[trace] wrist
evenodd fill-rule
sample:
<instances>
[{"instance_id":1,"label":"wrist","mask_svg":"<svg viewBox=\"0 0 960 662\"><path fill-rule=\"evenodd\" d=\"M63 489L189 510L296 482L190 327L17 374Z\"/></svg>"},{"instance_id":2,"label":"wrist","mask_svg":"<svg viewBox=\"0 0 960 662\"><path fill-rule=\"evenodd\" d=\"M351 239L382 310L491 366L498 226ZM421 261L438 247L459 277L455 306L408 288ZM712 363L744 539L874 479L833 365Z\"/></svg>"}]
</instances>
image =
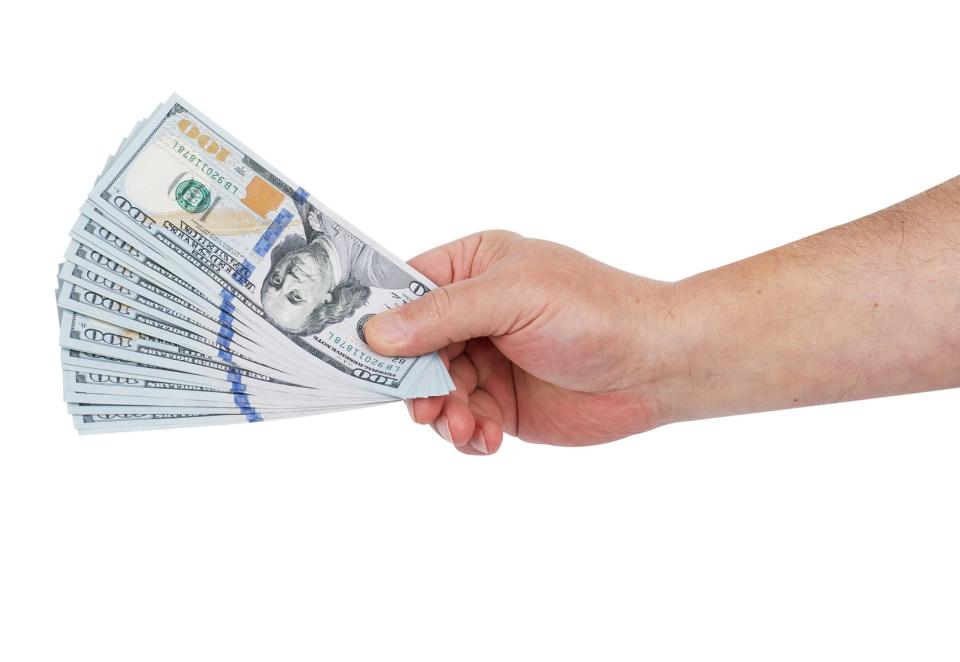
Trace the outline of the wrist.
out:
<instances>
[{"instance_id":1,"label":"wrist","mask_svg":"<svg viewBox=\"0 0 960 662\"><path fill-rule=\"evenodd\" d=\"M833 274L817 255L805 255L805 249L796 245L779 249L688 278L675 284L673 359L661 389L667 423L834 402L855 396L860 362L855 352L864 348L859 327L850 314L853 305L837 287Z\"/></svg>"},{"instance_id":2,"label":"wrist","mask_svg":"<svg viewBox=\"0 0 960 662\"><path fill-rule=\"evenodd\" d=\"M645 421L641 421L641 427L650 428L693 418L689 400L695 393L693 369L697 363L693 357L701 353L698 348L701 322L692 314L697 307L691 300L691 288L683 281L676 282L656 281L636 276L632 299L635 303L634 314L628 317L623 333L630 358L625 362L631 368L630 388L636 402L642 403Z\"/></svg>"},{"instance_id":3,"label":"wrist","mask_svg":"<svg viewBox=\"0 0 960 662\"><path fill-rule=\"evenodd\" d=\"M659 331L653 345L659 358L658 368L649 384L649 392L656 405L660 425L675 422L730 415L771 408L766 402L794 378L789 373L795 367L782 361L784 348L778 345L776 328L781 311L777 310L778 293L764 291L764 274L756 272L756 265L735 264L663 286L661 297Z\"/></svg>"}]
</instances>

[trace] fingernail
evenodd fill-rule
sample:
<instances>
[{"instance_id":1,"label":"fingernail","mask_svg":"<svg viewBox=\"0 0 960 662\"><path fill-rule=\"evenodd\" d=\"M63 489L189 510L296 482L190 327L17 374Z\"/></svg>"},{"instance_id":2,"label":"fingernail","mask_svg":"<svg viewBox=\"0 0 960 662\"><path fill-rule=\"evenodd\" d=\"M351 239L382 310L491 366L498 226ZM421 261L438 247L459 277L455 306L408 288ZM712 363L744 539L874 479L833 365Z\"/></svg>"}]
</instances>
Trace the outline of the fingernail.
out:
<instances>
[{"instance_id":1,"label":"fingernail","mask_svg":"<svg viewBox=\"0 0 960 662\"><path fill-rule=\"evenodd\" d=\"M439 434L448 442L453 443L452 437L449 428L448 422L446 416L440 416L436 421L436 427Z\"/></svg>"},{"instance_id":2,"label":"fingernail","mask_svg":"<svg viewBox=\"0 0 960 662\"><path fill-rule=\"evenodd\" d=\"M412 399L404 400L405 405L412 420L416 421L414 409L414 403Z\"/></svg>"},{"instance_id":3,"label":"fingernail","mask_svg":"<svg viewBox=\"0 0 960 662\"><path fill-rule=\"evenodd\" d=\"M377 314L374 318L367 322L368 332L377 337L381 342L389 344L398 344L406 338L406 332L397 314L392 312Z\"/></svg>"},{"instance_id":4,"label":"fingernail","mask_svg":"<svg viewBox=\"0 0 960 662\"><path fill-rule=\"evenodd\" d=\"M476 436L470 440L469 444L473 449L482 454L488 454L488 452L484 436L482 430L477 438Z\"/></svg>"}]
</instances>

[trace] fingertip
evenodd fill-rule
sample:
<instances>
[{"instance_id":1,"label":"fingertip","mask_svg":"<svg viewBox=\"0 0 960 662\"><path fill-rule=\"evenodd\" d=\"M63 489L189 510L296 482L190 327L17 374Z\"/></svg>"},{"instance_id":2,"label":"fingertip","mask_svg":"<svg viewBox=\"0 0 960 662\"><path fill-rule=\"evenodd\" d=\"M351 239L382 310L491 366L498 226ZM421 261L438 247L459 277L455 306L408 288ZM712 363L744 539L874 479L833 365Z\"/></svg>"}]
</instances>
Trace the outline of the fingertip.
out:
<instances>
[{"instance_id":1,"label":"fingertip","mask_svg":"<svg viewBox=\"0 0 960 662\"><path fill-rule=\"evenodd\" d=\"M406 351L409 340L409 335L403 321L402 317L397 310L390 310L376 315L364 323L362 332L363 340L376 352L384 356L403 356L408 355Z\"/></svg>"},{"instance_id":2,"label":"fingertip","mask_svg":"<svg viewBox=\"0 0 960 662\"><path fill-rule=\"evenodd\" d=\"M502 427L490 421L485 428L485 436L487 443L488 453L492 454L498 452L502 445L504 435Z\"/></svg>"},{"instance_id":3,"label":"fingertip","mask_svg":"<svg viewBox=\"0 0 960 662\"><path fill-rule=\"evenodd\" d=\"M450 419L450 431L452 439L452 443L459 448L468 445L472 437L473 433L474 423L471 416L468 412L466 415L458 415Z\"/></svg>"},{"instance_id":4,"label":"fingertip","mask_svg":"<svg viewBox=\"0 0 960 662\"><path fill-rule=\"evenodd\" d=\"M454 275L453 254L449 243L420 254L408 261L409 265L426 276L435 283L441 286L446 285L453 281Z\"/></svg>"},{"instance_id":5,"label":"fingertip","mask_svg":"<svg viewBox=\"0 0 960 662\"><path fill-rule=\"evenodd\" d=\"M428 398L420 398L408 400L411 417L417 424L428 424L433 423L440 414L443 406L444 396L433 396Z\"/></svg>"},{"instance_id":6,"label":"fingertip","mask_svg":"<svg viewBox=\"0 0 960 662\"><path fill-rule=\"evenodd\" d=\"M472 438L476 424L473 414L466 404L457 399L448 397L445 401L442 416L446 421L450 435L449 439L455 446L460 447L467 445Z\"/></svg>"},{"instance_id":7,"label":"fingertip","mask_svg":"<svg viewBox=\"0 0 960 662\"><path fill-rule=\"evenodd\" d=\"M496 453L501 447L503 439L503 431L501 426L491 419L484 417L477 417L475 436L471 441L471 445L479 452L488 455Z\"/></svg>"},{"instance_id":8,"label":"fingertip","mask_svg":"<svg viewBox=\"0 0 960 662\"><path fill-rule=\"evenodd\" d=\"M431 426L437 434L446 441L453 443L448 422L448 418L444 415L441 415L433 422Z\"/></svg>"}]
</instances>

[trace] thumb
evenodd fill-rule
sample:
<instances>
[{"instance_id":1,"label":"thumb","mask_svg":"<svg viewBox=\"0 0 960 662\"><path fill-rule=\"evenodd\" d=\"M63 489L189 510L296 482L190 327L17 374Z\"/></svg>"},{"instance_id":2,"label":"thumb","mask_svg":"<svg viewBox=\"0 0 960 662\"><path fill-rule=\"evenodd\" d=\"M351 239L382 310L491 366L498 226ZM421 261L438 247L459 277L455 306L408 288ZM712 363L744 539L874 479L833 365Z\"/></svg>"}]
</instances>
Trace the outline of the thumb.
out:
<instances>
[{"instance_id":1,"label":"thumb","mask_svg":"<svg viewBox=\"0 0 960 662\"><path fill-rule=\"evenodd\" d=\"M496 284L496 278L491 274L485 274L477 277L457 282L431 291L419 299L394 309L378 314L366 323L364 330L366 341L376 352L389 356L415 356L438 350L450 344L475 338L504 334L518 317L518 307Z\"/></svg>"}]
</instances>

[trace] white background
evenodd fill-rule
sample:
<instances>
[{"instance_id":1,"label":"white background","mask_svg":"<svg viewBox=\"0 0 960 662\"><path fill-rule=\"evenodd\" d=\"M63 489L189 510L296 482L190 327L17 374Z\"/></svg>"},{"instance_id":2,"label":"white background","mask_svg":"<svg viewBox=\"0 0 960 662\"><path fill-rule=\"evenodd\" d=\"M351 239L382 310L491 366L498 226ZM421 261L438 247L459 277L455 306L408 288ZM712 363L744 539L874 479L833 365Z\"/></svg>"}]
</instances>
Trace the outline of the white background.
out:
<instances>
[{"instance_id":1,"label":"white background","mask_svg":"<svg viewBox=\"0 0 960 662\"><path fill-rule=\"evenodd\" d=\"M253 426L77 437L62 403L54 301L55 271L78 208L106 156L135 121L175 90L397 254L409 256L468 232L496 226L563 242L616 266L648 276L672 280L752 254L884 207L960 172L960 42L958 16L921 4L864 3L658 3L655 10L636 3L271 3L8 3L4 11L2 50L3 348L3 437L0 443L0 660L855 660L956 660L960 654L960 470L955 391L675 425L598 448L560 449L509 441L494 458L460 456L427 429L410 424L403 405Z\"/></svg>"}]
</instances>

